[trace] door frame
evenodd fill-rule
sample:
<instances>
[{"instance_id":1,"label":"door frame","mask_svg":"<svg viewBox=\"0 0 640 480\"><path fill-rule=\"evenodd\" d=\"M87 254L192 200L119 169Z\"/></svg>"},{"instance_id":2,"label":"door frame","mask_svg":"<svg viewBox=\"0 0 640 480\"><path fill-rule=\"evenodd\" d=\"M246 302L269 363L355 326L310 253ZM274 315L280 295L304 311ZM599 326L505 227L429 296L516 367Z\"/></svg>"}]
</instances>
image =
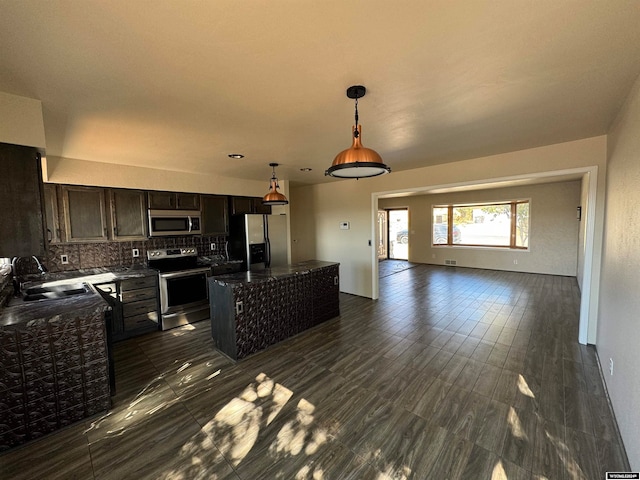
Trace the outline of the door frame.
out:
<instances>
[{"instance_id":1,"label":"door frame","mask_svg":"<svg viewBox=\"0 0 640 480\"><path fill-rule=\"evenodd\" d=\"M473 189L489 184L497 188L502 183L525 182L533 180L537 183L545 183L544 179L550 180L554 177L581 175L582 179L588 186L586 213L583 205L582 214L582 219L587 222L586 226L584 248L585 252L580 303L580 314L578 340L581 344L595 344L597 333L597 321L599 298L600 261L602 250L602 231L596 232L596 211L599 203L603 203L604 190L600 197L597 192L598 184L598 165L586 167L534 173L525 175L492 178L470 182L465 182L417 187L391 191L372 192L371 196L372 226L372 238L376 238L375 221L378 209L378 201L379 197L393 196L422 195L432 193L436 190L451 189ZM372 299L377 300L379 296L379 286L377 252L373 250L371 265Z\"/></svg>"}]
</instances>

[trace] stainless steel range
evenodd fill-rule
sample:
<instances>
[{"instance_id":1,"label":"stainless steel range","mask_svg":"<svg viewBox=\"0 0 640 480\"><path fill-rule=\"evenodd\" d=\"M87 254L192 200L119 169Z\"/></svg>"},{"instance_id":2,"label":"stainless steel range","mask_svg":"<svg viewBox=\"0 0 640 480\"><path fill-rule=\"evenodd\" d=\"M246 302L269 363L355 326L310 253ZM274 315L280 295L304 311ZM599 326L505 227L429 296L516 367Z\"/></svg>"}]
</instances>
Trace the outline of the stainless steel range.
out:
<instances>
[{"instance_id":1,"label":"stainless steel range","mask_svg":"<svg viewBox=\"0 0 640 480\"><path fill-rule=\"evenodd\" d=\"M159 271L159 283L161 312L160 321L161 329L165 330L209 318L210 314L208 298L208 284L207 279L211 274L211 267L198 267L197 262L197 249L192 247L168 249L150 250L147 253L149 267Z\"/></svg>"}]
</instances>

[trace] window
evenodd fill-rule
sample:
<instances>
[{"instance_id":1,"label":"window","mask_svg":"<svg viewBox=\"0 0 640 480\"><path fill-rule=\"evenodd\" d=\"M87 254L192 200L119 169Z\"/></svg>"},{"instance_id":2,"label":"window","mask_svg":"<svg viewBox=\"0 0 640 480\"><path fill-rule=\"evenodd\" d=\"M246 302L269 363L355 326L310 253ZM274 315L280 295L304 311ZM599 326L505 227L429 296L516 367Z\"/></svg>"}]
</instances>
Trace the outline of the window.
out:
<instances>
[{"instance_id":1,"label":"window","mask_svg":"<svg viewBox=\"0 0 640 480\"><path fill-rule=\"evenodd\" d=\"M529 201L523 200L486 204L456 205L441 205L432 207L433 219L432 245L461 245L519 249L527 249L529 245Z\"/></svg>"}]
</instances>

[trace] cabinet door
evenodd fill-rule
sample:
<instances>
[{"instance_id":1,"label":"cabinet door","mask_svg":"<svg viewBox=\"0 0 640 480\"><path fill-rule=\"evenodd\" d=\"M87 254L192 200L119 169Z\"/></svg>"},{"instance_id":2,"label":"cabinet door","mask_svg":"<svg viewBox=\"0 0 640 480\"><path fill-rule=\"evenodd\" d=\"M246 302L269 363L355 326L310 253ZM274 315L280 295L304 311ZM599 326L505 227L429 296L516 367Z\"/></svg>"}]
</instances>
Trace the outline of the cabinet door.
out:
<instances>
[{"instance_id":1,"label":"cabinet door","mask_svg":"<svg viewBox=\"0 0 640 480\"><path fill-rule=\"evenodd\" d=\"M194 193L176 193L176 208L184 210L200 210L200 194Z\"/></svg>"},{"instance_id":2,"label":"cabinet door","mask_svg":"<svg viewBox=\"0 0 640 480\"><path fill-rule=\"evenodd\" d=\"M229 230L228 213L228 202L226 196L204 195L201 198L202 205L203 231L204 234L228 234Z\"/></svg>"},{"instance_id":3,"label":"cabinet door","mask_svg":"<svg viewBox=\"0 0 640 480\"><path fill-rule=\"evenodd\" d=\"M253 209L253 213L266 214L271 214L272 212L272 207L269 205L264 205L262 202L262 197L257 197L252 199L253 206L252 211Z\"/></svg>"},{"instance_id":4,"label":"cabinet door","mask_svg":"<svg viewBox=\"0 0 640 480\"><path fill-rule=\"evenodd\" d=\"M174 192L159 192L155 191L153 192L148 192L148 201L150 209L176 209L176 198Z\"/></svg>"},{"instance_id":5,"label":"cabinet door","mask_svg":"<svg viewBox=\"0 0 640 480\"><path fill-rule=\"evenodd\" d=\"M253 213L253 203L252 198L248 197L237 197L233 196L235 197L230 197L230 206L231 214L234 215L240 214Z\"/></svg>"},{"instance_id":6,"label":"cabinet door","mask_svg":"<svg viewBox=\"0 0 640 480\"><path fill-rule=\"evenodd\" d=\"M146 214L144 192L135 190L113 189L110 192L111 215L113 230L113 240L138 240L146 238Z\"/></svg>"},{"instance_id":7,"label":"cabinet door","mask_svg":"<svg viewBox=\"0 0 640 480\"><path fill-rule=\"evenodd\" d=\"M69 186L62 186L65 230L67 242L80 242L103 241L107 240L107 232L105 206L105 193L104 189L100 188Z\"/></svg>"},{"instance_id":8,"label":"cabinet door","mask_svg":"<svg viewBox=\"0 0 640 480\"><path fill-rule=\"evenodd\" d=\"M102 284L95 284L93 285L99 293L111 307L111 317L110 321L111 333L114 339L118 339L122 336L123 328L122 308L120 303L118 300L119 295L118 292L118 282L109 282Z\"/></svg>"},{"instance_id":9,"label":"cabinet door","mask_svg":"<svg viewBox=\"0 0 640 480\"><path fill-rule=\"evenodd\" d=\"M44 184L44 207L46 230L46 237L49 244L59 243L62 241L61 234L59 213L58 204L57 186L54 184Z\"/></svg>"},{"instance_id":10,"label":"cabinet door","mask_svg":"<svg viewBox=\"0 0 640 480\"><path fill-rule=\"evenodd\" d=\"M2 211L2 220L0 224L0 257L43 255L45 249L45 230L42 209L42 178L40 158L35 148L0 143L0 203Z\"/></svg>"}]
</instances>

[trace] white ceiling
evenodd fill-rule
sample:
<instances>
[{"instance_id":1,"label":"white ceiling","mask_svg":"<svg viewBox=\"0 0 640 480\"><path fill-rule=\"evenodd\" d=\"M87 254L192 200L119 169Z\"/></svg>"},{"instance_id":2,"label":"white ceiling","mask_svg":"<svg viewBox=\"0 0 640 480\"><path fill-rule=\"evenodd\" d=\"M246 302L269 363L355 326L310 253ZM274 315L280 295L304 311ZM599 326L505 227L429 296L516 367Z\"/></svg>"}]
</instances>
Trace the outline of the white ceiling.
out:
<instances>
[{"instance_id":1,"label":"white ceiling","mask_svg":"<svg viewBox=\"0 0 640 480\"><path fill-rule=\"evenodd\" d=\"M48 155L261 180L270 177L269 162L279 162L278 177L294 182L315 183L338 180L323 177L336 154L349 146L355 104L344 95L347 86L365 84L368 93L359 103L364 145L379 152L394 171L500 153L605 134L640 71L640 3L636 0L460 0L346 1L276 0L166 0L162 1L128 0L0 0L0 91L42 100ZM227 153L245 153L243 160L230 160Z\"/></svg>"}]
</instances>

